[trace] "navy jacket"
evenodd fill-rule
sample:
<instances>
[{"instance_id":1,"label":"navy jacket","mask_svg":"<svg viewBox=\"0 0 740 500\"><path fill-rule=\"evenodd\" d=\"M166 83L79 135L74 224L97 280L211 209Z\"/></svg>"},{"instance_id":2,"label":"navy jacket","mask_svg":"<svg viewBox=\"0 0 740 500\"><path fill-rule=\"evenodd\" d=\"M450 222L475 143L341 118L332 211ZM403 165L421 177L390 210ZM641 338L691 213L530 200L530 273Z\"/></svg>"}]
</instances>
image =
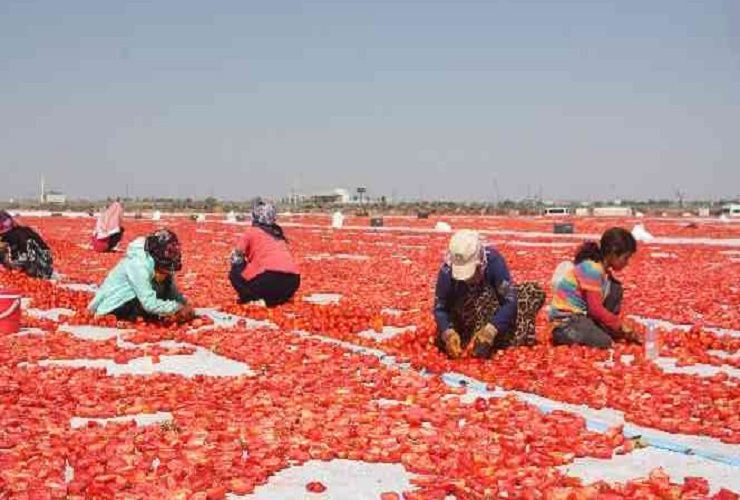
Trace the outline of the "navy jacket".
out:
<instances>
[{"instance_id":1,"label":"navy jacket","mask_svg":"<svg viewBox=\"0 0 740 500\"><path fill-rule=\"evenodd\" d=\"M516 288L513 284L508 267L502 255L492 246L485 249L487 260L484 277L496 292L500 303L500 307L493 316L490 321L500 333L506 332L514 326L517 309L517 293ZM436 287L434 313L439 335L451 327L450 309L457 293L461 291L465 284L452 278L451 267L447 264L443 264L439 272Z\"/></svg>"}]
</instances>

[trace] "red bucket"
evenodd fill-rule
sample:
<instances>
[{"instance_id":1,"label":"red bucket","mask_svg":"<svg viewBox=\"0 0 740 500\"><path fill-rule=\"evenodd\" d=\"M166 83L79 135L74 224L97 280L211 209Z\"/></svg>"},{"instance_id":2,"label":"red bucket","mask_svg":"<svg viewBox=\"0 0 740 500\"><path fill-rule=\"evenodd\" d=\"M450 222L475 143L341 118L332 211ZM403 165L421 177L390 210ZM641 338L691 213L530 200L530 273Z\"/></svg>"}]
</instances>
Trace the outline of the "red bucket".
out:
<instances>
[{"instance_id":1,"label":"red bucket","mask_svg":"<svg viewBox=\"0 0 740 500\"><path fill-rule=\"evenodd\" d=\"M17 290L0 288L0 335L8 335L20 332L21 310L21 294Z\"/></svg>"}]
</instances>

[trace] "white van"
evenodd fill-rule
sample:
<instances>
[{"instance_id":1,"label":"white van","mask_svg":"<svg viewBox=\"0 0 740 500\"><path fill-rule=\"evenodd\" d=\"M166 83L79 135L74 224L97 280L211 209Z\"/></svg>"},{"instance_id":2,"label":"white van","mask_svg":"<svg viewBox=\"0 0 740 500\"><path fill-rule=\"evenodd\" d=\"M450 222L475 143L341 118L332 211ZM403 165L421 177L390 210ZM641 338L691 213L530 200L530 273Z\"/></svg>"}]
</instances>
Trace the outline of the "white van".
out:
<instances>
[{"instance_id":1,"label":"white van","mask_svg":"<svg viewBox=\"0 0 740 500\"><path fill-rule=\"evenodd\" d=\"M545 207L544 216L565 216L569 215L570 211L567 207L550 207L546 208Z\"/></svg>"},{"instance_id":2,"label":"white van","mask_svg":"<svg viewBox=\"0 0 740 500\"><path fill-rule=\"evenodd\" d=\"M723 206L722 213L725 217L740 217L740 204L730 204Z\"/></svg>"}]
</instances>

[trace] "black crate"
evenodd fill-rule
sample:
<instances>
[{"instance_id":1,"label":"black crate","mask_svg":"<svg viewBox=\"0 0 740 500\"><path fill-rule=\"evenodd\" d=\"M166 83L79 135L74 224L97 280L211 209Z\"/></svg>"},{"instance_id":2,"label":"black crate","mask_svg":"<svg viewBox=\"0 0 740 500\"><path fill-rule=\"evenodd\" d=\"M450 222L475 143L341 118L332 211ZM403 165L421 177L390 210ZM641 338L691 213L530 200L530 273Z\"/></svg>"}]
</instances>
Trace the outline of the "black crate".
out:
<instances>
[{"instance_id":1,"label":"black crate","mask_svg":"<svg viewBox=\"0 0 740 500\"><path fill-rule=\"evenodd\" d=\"M555 223L553 229L554 234L574 234L574 223Z\"/></svg>"}]
</instances>

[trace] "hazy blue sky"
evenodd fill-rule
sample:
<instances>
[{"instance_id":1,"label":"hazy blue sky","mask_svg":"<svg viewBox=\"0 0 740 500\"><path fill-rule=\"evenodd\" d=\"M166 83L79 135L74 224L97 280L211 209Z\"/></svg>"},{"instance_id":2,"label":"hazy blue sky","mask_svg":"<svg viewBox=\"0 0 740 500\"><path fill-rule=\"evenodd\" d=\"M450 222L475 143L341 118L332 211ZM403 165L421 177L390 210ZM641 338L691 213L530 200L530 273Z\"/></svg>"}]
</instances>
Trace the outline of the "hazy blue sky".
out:
<instances>
[{"instance_id":1,"label":"hazy blue sky","mask_svg":"<svg viewBox=\"0 0 740 500\"><path fill-rule=\"evenodd\" d=\"M545 198L572 198L672 196L677 186L692 196L740 196L740 0L424 1L200 1L0 0L0 198L35 195L40 172L45 171L48 183L77 198L130 193L137 195L247 197L260 193L270 195L366 185L371 193L409 197L494 199L494 183L503 197L518 198L541 189Z\"/></svg>"}]
</instances>

